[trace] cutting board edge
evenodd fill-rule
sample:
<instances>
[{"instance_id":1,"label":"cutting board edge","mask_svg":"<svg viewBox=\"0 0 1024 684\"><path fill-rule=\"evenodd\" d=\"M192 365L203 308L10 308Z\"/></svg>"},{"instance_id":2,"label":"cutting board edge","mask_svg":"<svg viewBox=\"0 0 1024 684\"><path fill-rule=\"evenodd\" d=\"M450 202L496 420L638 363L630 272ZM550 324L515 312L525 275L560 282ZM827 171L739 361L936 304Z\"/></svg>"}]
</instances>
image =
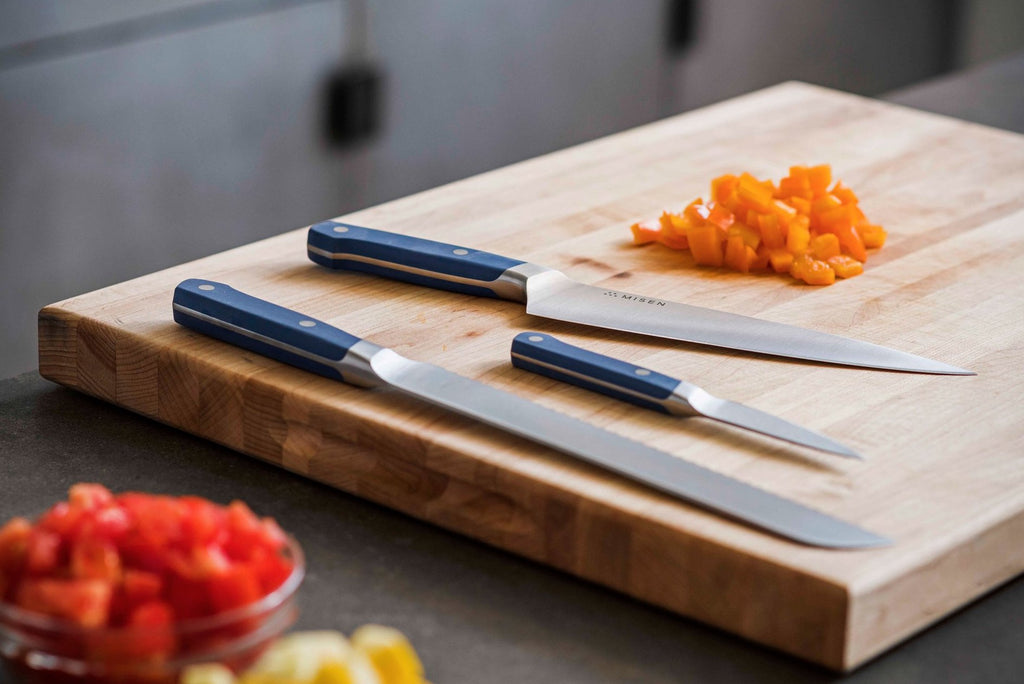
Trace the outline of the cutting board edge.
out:
<instances>
[{"instance_id":1,"label":"cutting board edge","mask_svg":"<svg viewBox=\"0 0 1024 684\"><path fill-rule=\"evenodd\" d=\"M944 620L1024 573L1024 551L1017 542L1024 537L1024 508L1012 516L1005 518L968 542L956 544L910 569L869 587L852 588L847 630L848 637L843 666L845 671L860 667L902 642ZM980 557L1002 557L1005 562L988 570L985 576L979 578L974 561ZM912 615L885 610L896 597L917 607ZM1006 549L1016 550L1013 554L1000 553ZM896 624L884 624L888 620L894 620Z\"/></svg>"},{"instance_id":2,"label":"cutting board edge","mask_svg":"<svg viewBox=\"0 0 1024 684\"><path fill-rule=\"evenodd\" d=\"M636 517L606 501L534 481L527 474L493 468L468 468L480 481L459 478L410 459L375 452L311 423L305 426L324 453L310 452L302 440L274 455L265 441L238 441L186 423L205 413L200 405L166 407L170 398L125 393L118 389L136 384L127 375L140 372L155 389L161 372L180 378L201 369L202 363L130 332L55 304L41 309L39 316L40 375L49 380L311 479L638 599L835 670L844 669L846 631L833 626L848 624L850 592L847 587L826 578L755 555L704 535L642 516ZM171 400L175 404L202 401L201 381ZM503 524L479 524L482 509L505 511ZM678 581L680 564L686 563L691 573L684 584ZM249 384L283 394L273 382ZM694 574L691 558L700 558L706 569ZM267 432L295 430L294 419L289 427L269 425ZM363 479L353 478L350 466L361 463ZM423 502L409 495L419 488L427 493ZM450 451L454 458L473 460L474 456ZM128 359L128 371L118 374L119 362ZM221 392L217 403L224 405L225 395ZM729 602L712 597L734 596ZM609 564L609 551L617 560ZM524 534L523 525L534 527Z\"/></svg>"}]
</instances>

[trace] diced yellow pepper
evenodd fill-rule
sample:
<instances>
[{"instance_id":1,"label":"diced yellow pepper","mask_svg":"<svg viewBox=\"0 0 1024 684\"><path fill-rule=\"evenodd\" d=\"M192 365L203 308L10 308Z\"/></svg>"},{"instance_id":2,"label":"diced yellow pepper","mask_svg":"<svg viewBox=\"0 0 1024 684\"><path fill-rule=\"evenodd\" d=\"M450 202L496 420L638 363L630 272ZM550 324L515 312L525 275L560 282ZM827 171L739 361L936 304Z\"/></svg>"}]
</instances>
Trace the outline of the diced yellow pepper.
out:
<instances>
[{"instance_id":1,"label":"diced yellow pepper","mask_svg":"<svg viewBox=\"0 0 1024 684\"><path fill-rule=\"evenodd\" d=\"M224 665L213 663L188 666L182 673L180 679L180 684L236 684L236 679L232 671Z\"/></svg>"},{"instance_id":2,"label":"diced yellow pepper","mask_svg":"<svg viewBox=\"0 0 1024 684\"><path fill-rule=\"evenodd\" d=\"M413 647L402 633L395 629L378 625L365 625L355 631L351 637L353 646L368 657L379 675L382 684L424 684L423 667Z\"/></svg>"}]
</instances>

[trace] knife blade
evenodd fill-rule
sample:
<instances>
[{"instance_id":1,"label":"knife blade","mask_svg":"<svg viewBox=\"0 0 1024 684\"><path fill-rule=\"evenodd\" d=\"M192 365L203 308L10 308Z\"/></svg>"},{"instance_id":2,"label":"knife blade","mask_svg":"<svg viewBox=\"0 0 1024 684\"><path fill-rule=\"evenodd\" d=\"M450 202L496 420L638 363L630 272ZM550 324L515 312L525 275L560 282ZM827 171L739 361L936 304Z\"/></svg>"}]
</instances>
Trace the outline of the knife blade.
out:
<instances>
[{"instance_id":1,"label":"knife blade","mask_svg":"<svg viewBox=\"0 0 1024 684\"><path fill-rule=\"evenodd\" d=\"M679 416L700 416L797 444L855 459L863 458L850 448L826 436L748 406L716 397L696 385L617 359L580 348L539 332L522 332L514 338L511 349L512 364L516 367L612 397L641 407Z\"/></svg>"},{"instance_id":2,"label":"knife blade","mask_svg":"<svg viewBox=\"0 0 1024 684\"><path fill-rule=\"evenodd\" d=\"M803 544L838 549L868 548L892 543L881 536L753 486L538 405L527 400L426 363L414 361L313 318L241 292L219 282L189 278L178 285L173 296L173 316L177 323L199 332L316 373L363 387L387 387L528 439L645 484L684 501Z\"/></svg>"},{"instance_id":3,"label":"knife blade","mask_svg":"<svg viewBox=\"0 0 1024 684\"><path fill-rule=\"evenodd\" d=\"M970 371L916 355L857 340L765 320L578 283L557 270L469 248L327 220L309 228L306 250L311 261L332 269L357 271L461 293L524 302L528 314L557 320L711 346L824 363L909 372L957 375L975 375Z\"/></svg>"}]
</instances>

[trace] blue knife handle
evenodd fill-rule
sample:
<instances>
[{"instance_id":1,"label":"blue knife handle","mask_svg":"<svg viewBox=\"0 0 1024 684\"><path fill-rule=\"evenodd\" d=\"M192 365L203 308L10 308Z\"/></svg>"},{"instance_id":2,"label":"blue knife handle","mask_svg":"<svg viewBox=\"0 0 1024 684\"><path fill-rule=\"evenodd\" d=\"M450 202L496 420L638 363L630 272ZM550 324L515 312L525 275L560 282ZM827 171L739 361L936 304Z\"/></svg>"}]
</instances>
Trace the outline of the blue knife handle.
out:
<instances>
[{"instance_id":1,"label":"blue knife handle","mask_svg":"<svg viewBox=\"0 0 1024 684\"><path fill-rule=\"evenodd\" d=\"M656 372L562 342L547 334L534 332L522 332L514 338L511 349L512 361L514 366L609 396L642 407L666 413L670 413L665 401L679 384L679 380Z\"/></svg>"},{"instance_id":2,"label":"blue knife handle","mask_svg":"<svg viewBox=\"0 0 1024 684\"><path fill-rule=\"evenodd\" d=\"M201 279L187 279L176 287L173 298L173 315L176 322L186 327L277 360L330 378L344 380L338 363L359 338L323 322L241 292L225 284Z\"/></svg>"},{"instance_id":3,"label":"blue knife handle","mask_svg":"<svg viewBox=\"0 0 1024 684\"><path fill-rule=\"evenodd\" d=\"M307 246L308 257L314 262L332 269L358 271L426 286L479 296L513 298L496 282L506 271L525 262L493 254L449 244L332 221L326 221L312 226L308 231ZM519 293L516 298L522 298L525 294Z\"/></svg>"}]
</instances>

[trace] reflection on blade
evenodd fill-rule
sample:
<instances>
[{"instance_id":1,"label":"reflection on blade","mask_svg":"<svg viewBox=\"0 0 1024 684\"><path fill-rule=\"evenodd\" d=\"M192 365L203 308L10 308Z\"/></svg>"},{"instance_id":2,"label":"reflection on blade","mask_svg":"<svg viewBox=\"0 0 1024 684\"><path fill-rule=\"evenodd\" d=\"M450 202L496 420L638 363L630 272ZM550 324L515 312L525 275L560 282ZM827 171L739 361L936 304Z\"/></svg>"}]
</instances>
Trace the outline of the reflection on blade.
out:
<instances>
[{"instance_id":1,"label":"reflection on blade","mask_svg":"<svg viewBox=\"0 0 1024 684\"><path fill-rule=\"evenodd\" d=\"M557 271L549 271L529 279L527 286L527 312L532 315L616 330L625 331L726 348L785 357L870 368L937 374L973 375L970 371L915 355L852 339L750 317L576 283Z\"/></svg>"},{"instance_id":2,"label":"reflection on blade","mask_svg":"<svg viewBox=\"0 0 1024 684\"><path fill-rule=\"evenodd\" d=\"M734 402L714 397L694 387L698 392L687 393L687 404L702 416L797 444L829 452L850 458L861 459L859 454L840 443L826 436L753 408Z\"/></svg>"},{"instance_id":3,"label":"reflection on blade","mask_svg":"<svg viewBox=\"0 0 1024 684\"><path fill-rule=\"evenodd\" d=\"M393 387L430 402L577 457L698 505L805 544L833 548L860 548L887 545L890 541L873 533L739 481L511 395L428 364L411 361L385 349L370 360L375 374Z\"/></svg>"}]
</instances>

